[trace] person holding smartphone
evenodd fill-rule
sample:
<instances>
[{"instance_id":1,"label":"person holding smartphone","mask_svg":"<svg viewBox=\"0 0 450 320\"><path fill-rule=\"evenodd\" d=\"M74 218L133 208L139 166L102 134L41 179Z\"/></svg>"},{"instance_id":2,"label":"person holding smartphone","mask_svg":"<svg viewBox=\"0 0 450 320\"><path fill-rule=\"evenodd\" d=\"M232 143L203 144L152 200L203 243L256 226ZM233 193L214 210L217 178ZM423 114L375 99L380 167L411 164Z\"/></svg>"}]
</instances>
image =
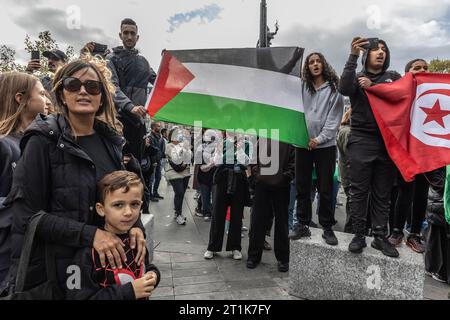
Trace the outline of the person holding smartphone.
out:
<instances>
[{"instance_id":1,"label":"person holding smartphone","mask_svg":"<svg viewBox=\"0 0 450 320\"><path fill-rule=\"evenodd\" d=\"M48 59L48 69L51 75L46 75L40 78L41 81L45 89L46 90L51 93L53 90L53 76L59 68L63 67L67 63L68 59L65 53L60 50L56 49L55 50L47 51L43 52L43 56ZM34 50L31 54L31 59L27 66L26 71L31 74L41 69L41 59L39 51ZM56 106L56 97L52 93L52 103Z\"/></svg>"},{"instance_id":2,"label":"person holding smartphone","mask_svg":"<svg viewBox=\"0 0 450 320\"><path fill-rule=\"evenodd\" d=\"M395 167L387 152L383 139L374 117L372 110L365 92L365 88L382 83L387 83L395 81L401 78L400 74L394 71L388 71L390 60L390 51L385 41L373 38L369 39L356 37L352 41L350 54L339 83L339 90L342 95L349 96L352 107L351 122L351 132L348 139L347 148L349 166L350 196L349 209L355 235L349 246L349 251L353 253L361 253L366 244L365 238L367 214L367 201L370 200L370 210L374 240L371 246L389 257L398 257L399 253L387 239L387 227L390 207L389 206L394 177ZM362 51L362 69L360 73L356 72L357 62Z\"/></svg>"}]
</instances>

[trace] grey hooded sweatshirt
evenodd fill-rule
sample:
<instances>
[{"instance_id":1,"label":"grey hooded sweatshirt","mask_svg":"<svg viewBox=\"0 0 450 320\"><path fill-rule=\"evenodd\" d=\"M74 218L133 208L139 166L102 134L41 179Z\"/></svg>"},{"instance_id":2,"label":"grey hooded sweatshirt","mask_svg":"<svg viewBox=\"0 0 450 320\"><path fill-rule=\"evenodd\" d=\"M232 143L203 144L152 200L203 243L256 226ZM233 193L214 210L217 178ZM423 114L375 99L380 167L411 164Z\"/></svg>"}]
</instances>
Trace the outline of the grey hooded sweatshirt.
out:
<instances>
[{"instance_id":1,"label":"grey hooded sweatshirt","mask_svg":"<svg viewBox=\"0 0 450 320\"><path fill-rule=\"evenodd\" d=\"M325 82L322 86L318 88L314 94L310 93L307 88L306 83L303 83L302 88L303 102L308 132L310 139L316 138L319 143L317 148L324 148L334 146L336 145L336 135L343 115L344 101L343 96L336 90L333 92L332 88L328 82Z\"/></svg>"}]
</instances>

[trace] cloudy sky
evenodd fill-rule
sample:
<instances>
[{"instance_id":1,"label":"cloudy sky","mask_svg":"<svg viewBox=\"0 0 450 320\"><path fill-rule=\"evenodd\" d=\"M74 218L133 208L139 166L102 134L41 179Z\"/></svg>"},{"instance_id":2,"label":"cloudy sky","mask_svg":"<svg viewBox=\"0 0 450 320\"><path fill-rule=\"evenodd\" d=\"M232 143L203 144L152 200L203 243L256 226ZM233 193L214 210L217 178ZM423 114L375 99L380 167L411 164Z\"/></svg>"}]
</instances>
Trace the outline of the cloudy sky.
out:
<instances>
[{"instance_id":1,"label":"cloudy sky","mask_svg":"<svg viewBox=\"0 0 450 320\"><path fill-rule=\"evenodd\" d=\"M50 30L62 49L71 43L78 51L84 43L92 40L114 46L121 45L118 35L121 18L130 17L138 22L141 37L138 47L154 68L159 66L161 49L255 47L259 33L259 0L124 0L118 1L94 0L0 0L1 7L0 16L1 33L0 44L7 44L16 50L18 60L25 61L29 56L23 49L23 41L27 33L33 38L42 30ZM437 58L450 59L450 0L346 0L342 1L322 0L309 1L297 0L268 0L268 21L270 28L278 20L280 27L279 33L273 42L273 46L298 46L306 48L306 52L321 51L340 74L349 52L350 43L353 36L378 37L386 40L392 51L392 68L402 72L407 61L417 57L428 59Z\"/></svg>"}]
</instances>

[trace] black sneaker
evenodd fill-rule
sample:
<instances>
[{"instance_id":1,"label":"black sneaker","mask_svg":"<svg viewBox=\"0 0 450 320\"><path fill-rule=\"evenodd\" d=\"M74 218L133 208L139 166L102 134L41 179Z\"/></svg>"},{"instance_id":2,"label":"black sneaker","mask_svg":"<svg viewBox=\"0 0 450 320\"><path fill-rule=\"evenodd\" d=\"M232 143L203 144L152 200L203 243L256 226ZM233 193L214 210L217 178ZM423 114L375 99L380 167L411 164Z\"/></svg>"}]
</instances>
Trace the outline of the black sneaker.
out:
<instances>
[{"instance_id":1,"label":"black sneaker","mask_svg":"<svg viewBox=\"0 0 450 320\"><path fill-rule=\"evenodd\" d=\"M153 197L158 199L162 200L165 198L163 197L157 193L153 195Z\"/></svg>"},{"instance_id":2,"label":"black sneaker","mask_svg":"<svg viewBox=\"0 0 450 320\"><path fill-rule=\"evenodd\" d=\"M247 260L246 266L248 267L246 268L252 269L256 268L259 263L259 262L251 260Z\"/></svg>"},{"instance_id":3,"label":"black sneaker","mask_svg":"<svg viewBox=\"0 0 450 320\"><path fill-rule=\"evenodd\" d=\"M289 262L284 263L280 261L278 261L278 271L281 272L288 272L289 270Z\"/></svg>"},{"instance_id":4,"label":"black sneaker","mask_svg":"<svg viewBox=\"0 0 450 320\"><path fill-rule=\"evenodd\" d=\"M315 222L311 221L309 225L309 227L314 228L319 228L319 227Z\"/></svg>"},{"instance_id":5,"label":"black sneaker","mask_svg":"<svg viewBox=\"0 0 450 320\"><path fill-rule=\"evenodd\" d=\"M334 233L332 229L324 229L324 231L322 237L328 245L336 246L338 244L338 240Z\"/></svg>"},{"instance_id":6,"label":"black sneaker","mask_svg":"<svg viewBox=\"0 0 450 320\"><path fill-rule=\"evenodd\" d=\"M348 250L353 253L362 253L363 249L363 248L367 247L366 241L364 236L357 235L356 234L349 245Z\"/></svg>"},{"instance_id":7,"label":"black sneaker","mask_svg":"<svg viewBox=\"0 0 450 320\"><path fill-rule=\"evenodd\" d=\"M386 237L375 237L371 244L371 247L382 252L385 255L389 257L393 257L394 258L399 257L399 253L395 247L388 241Z\"/></svg>"},{"instance_id":8,"label":"black sneaker","mask_svg":"<svg viewBox=\"0 0 450 320\"><path fill-rule=\"evenodd\" d=\"M289 235L289 239L293 240L297 240L304 237L310 237L311 235L311 233L308 226L300 224L296 225Z\"/></svg>"},{"instance_id":9,"label":"black sneaker","mask_svg":"<svg viewBox=\"0 0 450 320\"><path fill-rule=\"evenodd\" d=\"M153 202L159 202L159 199L153 196L150 196L150 201Z\"/></svg>"}]
</instances>

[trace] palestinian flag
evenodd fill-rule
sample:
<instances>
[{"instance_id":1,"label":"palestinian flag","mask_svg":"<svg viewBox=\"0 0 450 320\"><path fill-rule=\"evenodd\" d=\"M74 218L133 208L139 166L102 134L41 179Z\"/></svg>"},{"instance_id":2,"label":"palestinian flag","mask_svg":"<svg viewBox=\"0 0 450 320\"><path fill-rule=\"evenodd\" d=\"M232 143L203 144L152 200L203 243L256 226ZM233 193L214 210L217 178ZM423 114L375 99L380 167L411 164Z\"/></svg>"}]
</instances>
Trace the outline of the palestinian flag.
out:
<instances>
[{"instance_id":1,"label":"palestinian flag","mask_svg":"<svg viewBox=\"0 0 450 320\"><path fill-rule=\"evenodd\" d=\"M201 121L203 128L241 130L255 129L260 137L277 139L270 136L271 129L278 129L280 141L307 147L308 137L302 102L300 71L304 49L292 47L279 47L281 48L221 49L168 51L164 51L156 82L147 106L147 112L156 120L194 126L194 122ZM268 130L259 132L262 128Z\"/></svg>"}]
</instances>

